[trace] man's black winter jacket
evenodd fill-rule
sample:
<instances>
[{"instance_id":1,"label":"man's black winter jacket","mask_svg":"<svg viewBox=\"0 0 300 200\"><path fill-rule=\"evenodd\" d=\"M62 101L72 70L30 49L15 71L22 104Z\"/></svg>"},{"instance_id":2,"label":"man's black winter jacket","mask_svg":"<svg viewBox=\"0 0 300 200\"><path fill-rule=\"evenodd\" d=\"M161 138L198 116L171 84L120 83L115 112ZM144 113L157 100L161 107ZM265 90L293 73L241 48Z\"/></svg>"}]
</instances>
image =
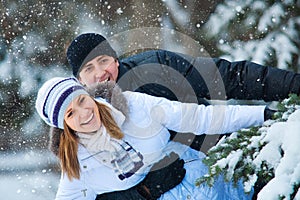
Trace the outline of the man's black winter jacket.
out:
<instances>
[{"instance_id":1,"label":"man's black winter jacket","mask_svg":"<svg viewBox=\"0 0 300 200\"><path fill-rule=\"evenodd\" d=\"M190 102L195 100L194 95L199 103L203 102L203 98L210 99L218 99L223 100L228 99L251 100L277 101L288 97L289 93L300 93L300 74L272 67L268 67L247 61L230 62L224 59L212 58L195 58L185 55L163 50L155 50L145 52L120 60L118 83L123 90L135 90L155 96L164 97L171 100L179 100L185 102ZM189 83L194 93L192 95L187 83Z\"/></svg>"}]
</instances>

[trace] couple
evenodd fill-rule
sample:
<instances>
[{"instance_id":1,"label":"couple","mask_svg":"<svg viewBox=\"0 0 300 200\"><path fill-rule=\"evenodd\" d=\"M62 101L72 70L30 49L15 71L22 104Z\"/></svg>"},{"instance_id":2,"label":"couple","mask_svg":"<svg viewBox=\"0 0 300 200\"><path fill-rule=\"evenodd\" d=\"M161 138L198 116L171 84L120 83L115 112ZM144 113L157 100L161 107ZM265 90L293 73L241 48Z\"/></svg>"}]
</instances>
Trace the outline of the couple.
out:
<instances>
[{"instance_id":1,"label":"couple","mask_svg":"<svg viewBox=\"0 0 300 200\"><path fill-rule=\"evenodd\" d=\"M61 164L62 174L56 199L95 199L97 194L123 190L134 187L143 181L152 166L166 156L170 156L175 153L180 157L183 166L182 181L161 195L160 199L239 199L251 199L252 194L245 194L241 183L236 187L230 182L226 182L220 177L215 182L213 187L204 184L199 187L195 186L195 180L207 173L207 168L202 162L205 154L180 143L170 141L169 130L199 134L229 133L243 128L261 125L264 121L264 114L265 106L208 106L189 103L182 103L140 93L127 91L116 94L120 105L111 106L104 98L91 96L75 78L53 78L46 82L39 91L36 103L36 108L40 116L48 124L64 130L61 134L58 156ZM146 188L140 187L136 190L144 199L154 199ZM214 119L221 123L215 123Z\"/></svg>"},{"instance_id":2,"label":"couple","mask_svg":"<svg viewBox=\"0 0 300 200\"><path fill-rule=\"evenodd\" d=\"M264 114L265 108L261 106L238 106L218 107L180 103L139 93L129 92L114 92L110 90L118 91L117 87L110 87L108 82L104 83L103 95L112 92L112 98L98 98L94 100L75 78L54 78L44 84L38 95L36 107L42 118L50 125L65 130L59 136L59 148L58 153L61 163L63 173L56 199L81 199L85 196L89 199L95 199L97 194L108 193L114 191L133 190L131 194L136 193L135 199L157 199L162 194L161 199L178 199L182 198L201 199L218 199L251 198L251 194L244 194L242 187L235 188L229 183L224 183L221 179L216 181L214 188L203 185L198 188L194 184L195 179L206 173L206 168L201 161L203 154L179 143L170 141L168 129L183 132L192 132L197 134L208 133L225 133L234 131L244 127L259 125L264 121ZM120 62L109 46L97 50L96 46L105 40L102 36L95 34L83 34L73 41L68 51L68 59L73 69L73 73L81 83L90 88L97 73L93 70L103 71L99 81L108 80L116 81L120 75L121 69L128 67L131 62ZM154 177L163 178L154 173L160 171L163 166L154 164L161 160L173 163L169 165L177 169L170 179L173 183L164 188L169 179L165 179L166 183L157 182L161 188L157 189L154 179L147 181ZM279 91L277 87L270 91L276 98L284 98L290 90ZM223 113L223 123L212 125L215 114L219 115ZM152 55L152 61L161 60L154 57L173 53L163 52L147 52ZM279 72L277 79L282 79L280 75L292 73L272 69L271 72ZM93 55L86 60L86 56L95 48L96 50ZM111 68L118 69L115 77ZM177 153L181 158L176 158L172 152ZM239 69L239 64L235 64L231 66ZM290 89L297 90L295 83ZM80 57L83 51L88 53ZM113 59L109 63L106 59ZM253 110L249 116L249 109ZM271 78L270 82L276 80ZM229 69L229 65L224 65ZM298 76L293 74L293 78Z\"/></svg>"}]
</instances>

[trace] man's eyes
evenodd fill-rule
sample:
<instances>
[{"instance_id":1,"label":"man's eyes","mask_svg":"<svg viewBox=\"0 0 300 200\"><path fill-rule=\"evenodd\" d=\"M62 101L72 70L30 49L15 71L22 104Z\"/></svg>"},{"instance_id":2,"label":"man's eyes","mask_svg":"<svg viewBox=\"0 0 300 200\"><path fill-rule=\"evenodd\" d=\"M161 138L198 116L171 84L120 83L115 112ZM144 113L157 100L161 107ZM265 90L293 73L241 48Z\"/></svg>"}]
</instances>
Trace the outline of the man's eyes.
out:
<instances>
[{"instance_id":1,"label":"man's eyes","mask_svg":"<svg viewBox=\"0 0 300 200\"><path fill-rule=\"evenodd\" d=\"M91 65L90 67L86 67L84 71L87 72L91 71L93 67Z\"/></svg>"},{"instance_id":2,"label":"man's eyes","mask_svg":"<svg viewBox=\"0 0 300 200\"><path fill-rule=\"evenodd\" d=\"M106 63L110 60L108 59L102 59L97 62L101 63Z\"/></svg>"},{"instance_id":3,"label":"man's eyes","mask_svg":"<svg viewBox=\"0 0 300 200\"><path fill-rule=\"evenodd\" d=\"M103 66L104 66L108 65L106 64L109 63L110 59L106 58L108 59L102 59L98 60L98 62L100 66L101 68L103 64ZM87 73L92 72L95 67L96 66L94 66L90 65L92 66L87 66L82 70Z\"/></svg>"}]
</instances>

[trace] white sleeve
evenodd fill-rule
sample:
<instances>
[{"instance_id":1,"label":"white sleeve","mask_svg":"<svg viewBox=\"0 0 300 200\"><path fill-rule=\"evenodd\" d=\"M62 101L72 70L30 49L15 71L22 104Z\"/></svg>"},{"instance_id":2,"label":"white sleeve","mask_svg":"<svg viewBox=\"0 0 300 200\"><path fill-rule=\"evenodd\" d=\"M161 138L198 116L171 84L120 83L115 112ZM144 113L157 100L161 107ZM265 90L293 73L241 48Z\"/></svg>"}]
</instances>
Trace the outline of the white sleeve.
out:
<instances>
[{"instance_id":1,"label":"white sleeve","mask_svg":"<svg viewBox=\"0 0 300 200\"><path fill-rule=\"evenodd\" d=\"M181 103L177 101L172 101L159 97L154 97L146 94L139 93L133 94L135 103L143 109L147 110L153 121L157 121L162 124L168 129L180 132L192 132L196 134L217 134L234 132L244 128L261 125L264 121L264 112L265 106L251 106L229 105L223 105L207 106L190 103Z\"/></svg>"}]
</instances>

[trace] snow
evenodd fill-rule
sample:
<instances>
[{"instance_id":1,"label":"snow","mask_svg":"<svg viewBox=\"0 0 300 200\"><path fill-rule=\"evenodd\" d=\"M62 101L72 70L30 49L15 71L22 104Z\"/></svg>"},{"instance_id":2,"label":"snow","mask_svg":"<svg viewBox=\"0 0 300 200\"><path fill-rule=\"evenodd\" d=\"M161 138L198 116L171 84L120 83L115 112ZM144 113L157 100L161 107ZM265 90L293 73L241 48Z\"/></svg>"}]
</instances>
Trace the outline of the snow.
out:
<instances>
[{"instance_id":1,"label":"snow","mask_svg":"<svg viewBox=\"0 0 300 200\"><path fill-rule=\"evenodd\" d=\"M288 13L280 4L269 5L264 1L240 0L238 1L227 1L218 5L215 13L205 25L209 27L210 34L221 35L219 49L225 52L224 58L229 60L246 59L262 64L269 60L272 48L276 55L277 67L287 69L292 62L292 54L299 54L298 41L298 27L300 23L300 16L289 18ZM12 200L16 199L29 200L35 199L42 200L54 199L58 184L60 174L57 170L57 160L49 151L42 151L32 150L23 152L0 152L0 185L1 199L7 199ZM254 137L249 147L257 147L260 142L269 142L261 152L254 153L254 163L258 166L263 161L267 161L269 166L275 167L275 176L263 189L259 194L259 199L277 199L278 195L286 195L292 191L292 183L300 183L300 160L299 155L300 133L300 110L287 117L287 121L274 124L269 123L271 127L263 132L261 136ZM0 78L3 85L8 84L14 81L19 81L19 93L22 98L36 93L39 84L54 76L62 76L71 74L60 66L49 66L45 67L28 65L26 58L35 55L37 51L44 52L49 49L49 45L43 36L33 31L26 32L24 28L24 35L11 41L5 40L7 46L11 42L11 48L7 49L9 53L0 63ZM258 40L252 39L248 41L235 41L228 43L226 36L230 31L227 27L237 22L235 17L250 10L250 14L246 16L245 24L255 25L258 18L258 13L264 12L256 30L263 32L271 30L265 37ZM103 16L97 17L89 13L78 13L78 28L74 30L77 34L85 32L95 32L113 34L112 29L109 25L109 20ZM172 0L162 0L163 4L167 7L174 20L182 27L189 23L191 14L176 1ZM41 129L38 116L34 114L22 123L22 134L39 134ZM118 7L114 12L122 17L114 22L121 31L131 20L125 15L126 7ZM158 17L165 27L174 28L170 16L162 14ZM3 17L11 15L18 10L17 3L11 3ZM231 155L231 171L235 165L240 155L239 151ZM255 173L245 185L245 189L249 190L257 179ZM179 51L172 41L171 37L163 40L169 45L169 49ZM6 97L10 95L11 91L6 92L2 90L0 96L6 103ZM288 0L280 2L284 5L295 6L293 0ZM56 30L52 27L47 27L48 34L55 34ZM295 199L300 199L300 191L297 192ZM106 0L107 9L113 9ZM225 159L219 162L225 165ZM225 141L221 139L220 145ZM200 28L200 23L195 25ZM6 47L0 47L1 51ZM58 23L56 28L61 27ZM22 28L20 23L18 28ZM23 23L27 25L28 21ZM43 15L42 11L39 16Z\"/></svg>"},{"instance_id":2,"label":"snow","mask_svg":"<svg viewBox=\"0 0 300 200\"><path fill-rule=\"evenodd\" d=\"M278 199L278 197L282 195L288 197L293 191L293 184L299 183L300 179L300 153L299 155L300 147L299 148L300 141L300 110L297 110L289 116L287 122L277 122L270 125L270 120L264 123L271 126L268 128L262 128L263 135L252 137L252 142L248 147L256 147L258 143L267 143L259 153L258 151L253 162L259 169L262 162L266 161L269 167L275 169L275 176L261 191L257 198L262 200L269 199ZM227 178L230 178L233 174L235 165L241 158L241 153L238 151L234 151L227 156L227 157L220 160L213 166L213 168L217 166L223 168L229 165L227 171ZM255 173L248 182L244 183L245 191L250 191L251 186L253 186L257 179L257 177ZM235 137L237 133L234 134L233 137ZM219 145L223 145L220 142Z\"/></svg>"},{"instance_id":3,"label":"snow","mask_svg":"<svg viewBox=\"0 0 300 200\"><path fill-rule=\"evenodd\" d=\"M188 23L189 23L190 16L188 12L184 11L184 9L180 7L177 1L173 0L164 0L163 3L165 3L168 9L170 9L170 12L175 19L177 23L178 23L183 27Z\"/></svg>"},{"instance_id":4,"label":"snow","mask_svg":"<svg viewBox=\"0 0 300 200\"><path fill-rule=\"evenodd\" d=\"M4 83L8 82L10 78L8 77L11 77L12 72L12 68L11 67L7 67L7 64L11 62L10 61L8 57L7 57L2 61L4 62L0 62L0 78L3 83Z\"/></svg>"},{"instance_id":5,"label":"snow","mask_svg":"<svg viewBox=\"0 0 300 200\"><path fill-rule=\"evenodd\" d=\"M275 177L259 192L258 199L262 200L269 199L278 199L279 196L289 197L289 195L293 193L294 185L300 183L300 157L299 153L300 149L300 110L297 110L288 117L287 121L283 122L270 123L271 120L265 122L265 127L260 129L262 133L260 136L252 137L252 142L247 148L255 147L259 143L267 143L254 157L253 163L259 171L262 162L266 162L269 168L274 168ZM249 191L251 185L255 183L257 177L251 177L249 181L244 184L245 191ZM270 128L266 128L269 124Z\"/></svg>"},{"instance_id":6,"label":"snow","mask_svg":"<svg viewBox=\"0 0 300 200\"><path fill-rule=\"evenodd\" d=\"M117 14L121 15L123 12L124 11L120 8L119 7L116 11Z\"/></svg>"},{"instance_id":7,"label":"snow","mask_svg":"<svg viewBox=\"0 0 300 200\"><path fill-rule=\"evenodd\" d=\"M56 173L47 172L46 174L42 172L38 172L34 171L35 172L20 172L18 173L1 175L0 184L1 199L18 200L16 199L31 200L35 199L42 200L54 200L56 192L59 179Z\"/></svg>"},{"instance_id":8,"label":"snow","mask_svg":"<svg viewBox=\"0 0 300 200\"><path fill-rule=\"evenodd\" d=\"M272 167L276 167L277 163L279 162L281 158L281 154L280 150L281 150L280 146L282 142L283 134L283 126L284 122L279 122L270 127L270 128L267 133L265 133L266 136L260 143L268 142L268 145L264 146L264 147L257 156L254 161L254 164L259 167L261 165L262 161L267 161ZM261 137L257 137L257 139L261 139Z\"/></svg>"},{"instance_id":9,"label":"snow","mask_svg":"<svg viewBox=\"0 0 300 200\"><path fill-rule=\"evenodd\" d=\"M55 171L55 167L58 164L56 158L49 152L44 150L42 151L31 151L16 153L10 152L0 153L1 158L0 161L0 187L1 199L5 199L14 200L18 199L27 200L37 199L40 200L50 200L54 199L57 189L60 176L59 172Z\"/></svg>"},{"instance_id":10,"label":"snow","mask_svg":"<svg viewBox=\"0 0 300 200\"><path fill-rule=\"evenodd\" d=\"M256 129L243 129L238 132L234 132L230 136L222 138L218 144L210 149L206 160L209 164L210 170L209 174L205 175L207 182L219 174L218 170L222 170L227 181L233 177L238 177L242 178L245 192L250 192L255 183L263 178L268 178L269 182L259 191L257 198L261 200L269 199L274 200L280 199L279 197L283 197L282 199L290 199L292 194L297 196L293 199L300 199L296 189L300 182L300 120L300 106L292 103L296 101L294 96L290 98L286 99L282 102L286 110L276 114L277 118L273 120L267 120L261 126ZM259 174L264 174L264 177L259 177ZM228 148L232 148L231 152L228 152ZM244 137L237 137L244 134Z\"/></svg>"},{"instance_id":11,"label":"snow","mask_svg":"<svg viewBox=\"0 0 300 200\"><path fill-rule=\"evenodd\" d=\"M219 33L226 24L227 26L227 22L231 20L235 15L235 12L230 11L230 12L227 11L225 6L219 5L221 6L218 6L215 12L219 14L220 15L215 15L211 16L209 22L205 25L210 27L208 29L213 35ZM229 14L224 14L222 13L227 13Z\"/></svg>"},{"instance_id":12,"label":"snow","mask_svg":"<svg viewBox=\"0 0 300 200\"><path fill-rule=\"evenodd\" d=\"M251 175L249 176L249 180L244 183L244 187L245 191L251 191L252 188L256 181L257 181L258 177L256 174Z\"/></svg>"},{"instance_id":13,"label":"snow","mask_svg":"<svg viewBox=\"0 0 300 200\"><path fill-rule=\"evenodd\" d=\"M276 60L276 63L272 64L278 68L285 69L293 68L295 62L293 56L299 53L298 43L299 33L298 29L296 28L300 23L299 15L292 15L290 8L296 8L293 1L274 2L262 1L234 1L230 0L218 5L215 11L210 17L205 25L206 31L218 40L216 41L223 41L218 43L218 48L223 51L223 58L233 61L238 60L250 60L259 64L265 65L269 65L271 60ZM236 39L236 35L230 32L234 29L240 30L241 28L247 32L248 29L254 30L248 35L245 33L244 37L248 37L251 38L246 40L242 38ZM244 19L239 19L240 14L245 14Z\"/></svg>"},{"instance_id":14,"label":"snow","mask_svg":"<svg viewBox=\"0 0 300 200\"><path fill-rule=\"evenodd\" d=\"M231 152L229 156L218 161L215 165L221 167L219 168L223 168L227 166L228 164L228 171L226 179L227 178L229 180L231 179L233 174L234 174L234 170L236 166L242 155L242 150L236 150L238 151Z\"/></svg>"},{"instance_id":15,"label":"snow","mask_svg":"<svg viewBox=\"0 0 300 200\"><path fill-rule=\"evenodd\" d=\"M261 191L258 196L258 199L264 200L265 199L277 199L278 195L282 195L289 196L293 191L293 184L299 183L300 179L300 157L299 153L300 147L299 148L300 140L300 109L291 114L286 122L278 123L273 124L266 135L268 135L267 139L273 142L267 144L278 148L282 148L284 153L281 159L276 156L271 156L278 153L274 148L270 148L260 153L260 159L265 160L272 164L275 169L275 176Z\"/></svg>"},{"instance_id":16,"label":"snow","mask_svg":"<svg viewBox=\"0 0 300 200\"><path fill-rule=\"evenodd\" d=\"M269 45L275 50L277 58L278 66L286 66L287 63L292 63L293 58L292 54L297 54L298 52L297 48L295 47L287 35L283 34L279 34L275 36L274 37L274 41Z\"/></svg>"},{"instance_id":17,"label":"snow","mask_svg":"<svg viewBox=\"0 0 300 200\"><path fill-rule=\"evenodd\" d=\"M282 16L283 18L285 14L283 9L281 5L282 4L275 4L266 10L264 12L261 18L260 19L258 26L258 30L263 32L264 31L270 26L273 26L273 22L275 24L279 24Z\"/></svg>"}]
</instances>

